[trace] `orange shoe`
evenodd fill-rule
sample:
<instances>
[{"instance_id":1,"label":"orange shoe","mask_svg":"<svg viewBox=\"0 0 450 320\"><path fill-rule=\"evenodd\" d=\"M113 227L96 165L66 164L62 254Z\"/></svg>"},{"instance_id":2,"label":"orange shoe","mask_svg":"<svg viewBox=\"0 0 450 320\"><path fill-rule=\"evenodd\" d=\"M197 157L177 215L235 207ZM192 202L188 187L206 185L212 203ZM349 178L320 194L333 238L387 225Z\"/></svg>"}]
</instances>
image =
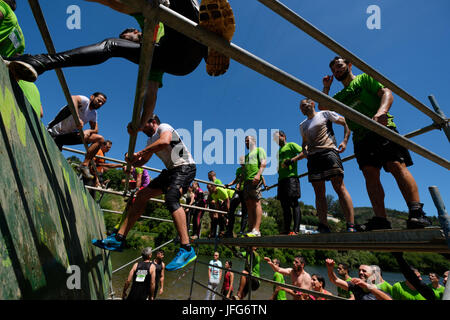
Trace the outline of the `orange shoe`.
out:
<instances>
[{"instance_id":1,"label":"orange shoe","mask_svg":"<svg viewBox=\"0 0 450 320\"><path fill-rule=\"evenodd\" d=\"M201 2L199 14L199 24L200 26L221 36L225 39L231 42L233 36L235 31L235 20L233 12L230 5L227 0L202 0ZM212 76L217 76L225 73L229 67L230 58L222 54L211 48L208 48L208 56L206 60L206 69L208 74Z\"/></svg>"}]
</instances>

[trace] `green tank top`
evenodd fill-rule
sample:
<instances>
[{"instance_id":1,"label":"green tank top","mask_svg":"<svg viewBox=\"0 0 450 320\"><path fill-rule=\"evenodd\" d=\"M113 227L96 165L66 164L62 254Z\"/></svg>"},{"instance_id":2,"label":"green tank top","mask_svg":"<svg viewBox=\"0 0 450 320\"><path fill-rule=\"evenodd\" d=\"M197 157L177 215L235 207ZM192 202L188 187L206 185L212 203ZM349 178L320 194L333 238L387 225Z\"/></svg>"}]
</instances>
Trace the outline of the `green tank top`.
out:
<instances>
[{"instance_id":1,"label":"green tank top","mask_svg":"<svg viewBox=\"0 0 450 320\"><path fill-rule=\"evenodd\" d=\"M4 1L0 0L0 11L3 16L3 18L0 23L0 55L5 57L9 57L13 56L17 54L23 54L25 47L25 41L24 36L20 27L16 16L13 10Z\"/></svg>"}]
</instances>

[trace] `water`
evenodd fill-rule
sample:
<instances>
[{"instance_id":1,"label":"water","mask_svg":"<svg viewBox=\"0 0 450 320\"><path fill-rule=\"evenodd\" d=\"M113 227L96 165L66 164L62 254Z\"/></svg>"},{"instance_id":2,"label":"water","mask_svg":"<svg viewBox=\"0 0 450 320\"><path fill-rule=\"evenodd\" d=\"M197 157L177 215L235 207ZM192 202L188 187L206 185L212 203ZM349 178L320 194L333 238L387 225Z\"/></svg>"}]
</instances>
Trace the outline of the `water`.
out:
<instances>
[{"instance_id":1,"label":"water","mask_svg":"<svg viewBox=\"0 0 450 320\"><path fill-rule=\"evenodd\" d=\"M185 268L181 270L169 272L165 271L164 292L161 296L158 294L157 299L185 300L188 298L190 293L194 262ZM111 253L113 270L115 270L140 256L140 250L128 249L121 253ZM113 274L113 286L115 293L115 298L121 297L124 284L133 265L132 264ZM326 284L326 289L335 295L337 294L336 288L329 280L327 274L327 270L325 266L306 266L306 271L310 274L318 274L324 277ZM271 297L273 289L273 285L262 281L260 287L257 291L252 292L252 299L259 300L267 300ZM197 262L196 269L195 279L205 285L207 285L208 277L208 266ZM391 284L404 280L402 273L391 272L383 272L383 278ZM192 295L192 300L204 300L206 295L206 289L194 283ZM272 280L273 276L273 271L266 262L262 259L260 270L261 277ZM234 270L242 271L244 267L244 260L236 258L231 258ZM235 274L233 286L235 295L237 293L240 275ZM167 264L173 259L173 254L166 253L164 261ZM207 263L213 258L201 255L198 260ZM357 270L351 270L350 276L357 277ZM423 280L429 284L428 277L424 275ZM286 283L291 284L289 277L285 277ZM224 265L226 259L220 259ZM282 267L292 267L289 265L282 265ZM289 295L287 295L289 300L293 298ZM222 299L219 295L215 299Z\"/></svg>"}]
</instances>

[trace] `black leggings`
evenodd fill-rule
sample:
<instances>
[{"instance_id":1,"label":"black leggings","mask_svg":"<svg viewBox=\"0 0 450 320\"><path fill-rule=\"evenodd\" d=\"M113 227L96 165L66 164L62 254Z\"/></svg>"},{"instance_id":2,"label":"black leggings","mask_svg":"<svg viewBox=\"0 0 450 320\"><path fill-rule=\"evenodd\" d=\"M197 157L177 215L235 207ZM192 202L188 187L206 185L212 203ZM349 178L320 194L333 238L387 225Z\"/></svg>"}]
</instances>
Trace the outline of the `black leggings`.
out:
<instances>
[{"instance_id":1,"label":"black leggings","mask_svg":"<svg viewBox=\"0 0 450 320\"><path fill-rule=\"evenodd\" d=\"M300 228L301 216L301 212L297 198L286 198L280 200L284 218L284 228L283 232L288 233L291 229L291 224L292 218L293 216L294 224L294 229L292 229L296 232L299 232Z\"/></svg>"},{"instance_id":2,"label":"black leggings","mask_svg":"<svg viewBox=\"0 0 450 320\"><path fill-rule=\"evenodd\" d=\"M78 66L88 66L100 64L113 57L117 57L124 58L134 63L139 64L141 45L132 41L118 38L110 38L95 44L82 47L60 53L40 55L43 65L43 69L38 70L38 73L59 68ZM153 71L158 71L180 76L186 75L195 70L203 58L207 56L207 47L165 25L165 33L158 44L155 48L151 67ZM170 8L191 20L198 23L198 9L191 0L171 0Z\"/></svg>"}]
</instances>

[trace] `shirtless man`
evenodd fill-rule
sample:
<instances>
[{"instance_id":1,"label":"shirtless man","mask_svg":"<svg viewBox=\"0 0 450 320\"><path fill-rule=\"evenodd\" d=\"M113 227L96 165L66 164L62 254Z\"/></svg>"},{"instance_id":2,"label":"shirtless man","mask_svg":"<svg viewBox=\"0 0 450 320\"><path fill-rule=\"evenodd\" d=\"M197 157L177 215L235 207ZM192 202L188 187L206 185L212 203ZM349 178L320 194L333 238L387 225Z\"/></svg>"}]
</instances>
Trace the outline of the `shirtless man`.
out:
<instances>
[{"instance_id":1,"label":"shirtless man","mask_svg":"<svg viewBox=\"0 0 450 320\"><path fill-rule=\"evenodd\" d=\"M271 267L275 272L279 272L283 275L290 276L292 285L303 289L312 290L312 282L311 277L308 272L306 272L304 268L306 263L305 259L301 256L296 256L294 259L292 268L282 268L272 262L270 258L264 256L264 259ZM302 295L300 292L285 288L285 291L293 296L295 300L302 300Z\"/></svg>"}]
</instances>

